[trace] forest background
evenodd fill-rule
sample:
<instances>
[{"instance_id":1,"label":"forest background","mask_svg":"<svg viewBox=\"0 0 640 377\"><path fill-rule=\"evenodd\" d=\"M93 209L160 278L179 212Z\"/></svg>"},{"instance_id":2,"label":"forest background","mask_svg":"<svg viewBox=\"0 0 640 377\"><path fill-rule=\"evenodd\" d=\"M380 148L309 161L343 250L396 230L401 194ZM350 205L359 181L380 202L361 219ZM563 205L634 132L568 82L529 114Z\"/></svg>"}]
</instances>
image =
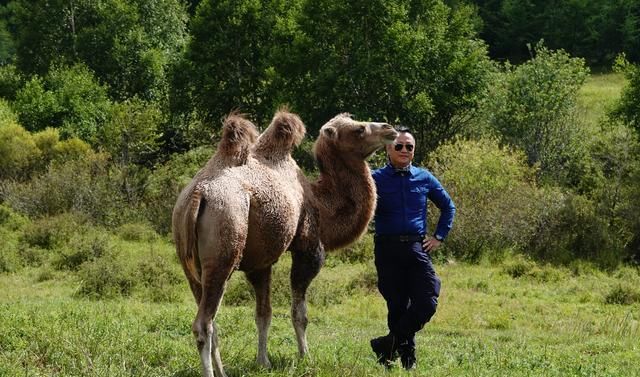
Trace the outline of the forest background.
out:
<instances>
[{"instance_id":1,"label":"forest background","mask_svg":"<svg viewBox=\"0 0 640 377\"><path fill-rule=\"evenodd\" d=\"M169 233L171 209L178 191L211 154L224 115L235 109L247 113L262 130L276 109L285 103L306 121L309 138L294 154L301 167L312 176L316 168L309 149L319 127L338 112L350 112L360 119L383 120L412 127L418 139L417 161L435 171L455 197L459 210L455 230L441 255L469 261L515 252L558 264L585 259L605 269L640 261L640 159L638 144L640 108L640 73L636 64L640 58L640 5L634 1L412 1L233 1L127 0L15 1L0 2L0 199L3 213L17 213L39 224L65 216L111 230L129 224L145 224L164 237ZM625 80L622 95L601 99L581 110L576 99L591 71L619 72L611 80ZM23 228L7 231L0 260L0 271L12 271L31 262L23 249L44 246L24 241ZM373 167L384 163L383 155L371 160ZM605 110L589 113L589 107Z\"/></svg>"},{"instance_id":2,"label":"forest background","mask_svg":"<svg viewBox=\"0 0 640 377\"><path fill-rule=\"evenodd\" d=\"M0 318L0 375L199 375L189 327L195 311L170 241L170 216L178 192L213 153L224 116L235 109L244 112L263 130L278 107L285 104L304 119L309 135L293 155L308 176L318 175L310 149L320 126L339 112L351 112L357 119L383 120L412 127L418 141L417 163L431 169L450 192L458 208L454 231L434 256L446 285L429 341L439 346L419 351L436 365L435 375L634 375L637 362L640 238L640 4L634 0L494 0L484 1L398 0L291 0L184 1L180 0L0 0ZM316 359L300 364L279 353L274 356L278 375L378 375L374 359L366 359L366 339L383 331L383 304L375 293L371 233L355 244L330 256L310 294L312 323L315 309L322 313L321 325L351 334L346 340L332 331L310 333L319 348ZM219 321L232 375L260 375L246 355L252 299L247 284L233 276ZM279 345L289 345L276 319L285 316L288 256L284 256L274 276L276 315L274 333ZM369 160L373 168L386 162L380 152Z\"/></svg>"}]
</instances>

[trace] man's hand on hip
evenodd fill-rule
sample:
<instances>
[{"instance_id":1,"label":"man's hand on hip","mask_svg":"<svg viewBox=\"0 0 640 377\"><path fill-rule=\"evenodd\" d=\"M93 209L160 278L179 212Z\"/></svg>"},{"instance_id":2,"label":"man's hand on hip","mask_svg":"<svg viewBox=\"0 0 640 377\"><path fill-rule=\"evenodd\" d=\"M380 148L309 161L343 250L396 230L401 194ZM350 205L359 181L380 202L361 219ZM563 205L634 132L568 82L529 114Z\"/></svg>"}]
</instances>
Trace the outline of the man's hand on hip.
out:
<instances>
[{"instance_id":1,"label":"man's hand on hip","mask_svg":"<svg viewBox=\"0 0 640 377\"><path fill-rule=\"evenodd\" d=\"M435 250L440 246L442 242L437 240L433 237L426 237L423 241L423 248L429 253Z\"/></svg>"}]
</instances>

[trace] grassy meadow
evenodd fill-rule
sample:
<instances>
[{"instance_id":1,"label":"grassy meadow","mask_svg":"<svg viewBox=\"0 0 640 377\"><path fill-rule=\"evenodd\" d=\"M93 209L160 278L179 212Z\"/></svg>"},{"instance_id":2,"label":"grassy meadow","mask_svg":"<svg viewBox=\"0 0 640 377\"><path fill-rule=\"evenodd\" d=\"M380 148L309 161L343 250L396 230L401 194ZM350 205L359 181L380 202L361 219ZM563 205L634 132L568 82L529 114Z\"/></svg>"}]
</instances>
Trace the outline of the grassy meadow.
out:
<instances>
[{"instance_id":1,"label":"grassy meadow","mask_svg":"<svg viewBox=\"0 0 640 377\"><path fill-rule=\"evenodd\" d=\"M274 313L269 340L269 355L274 368L266 370L254 364L257 342L251 292L240 272L233 275L217 318L222 358L229 376L568 376L640 376L640 271L632 266L605 272L579 260L565 267L538 264L520 256L507 256L502 262L459 263L436 256L436 269L444 282L438 311L432 321L418 336L418 368L407 373L397 365L389 372L377 364L369 346L369 339L386 333L385 303L377 292L370 234L351 247L328 256L326 264L309 289L308 357L299 360L289 313L288 254L284 255L274 269L273 294ZM199 359L190 327L197 310L177 262L171 241L139 227L115 230L93 229L68 221L65 230L52 221L21 235L22 220L8 220L0 224L0 265L8 266L0 275L0 376L158 376L195 377L200 375ZM582 88L580 104L586 122L595 127L608 106L618 95L624 79L618 75L593 75ZM11 268L12 258L25 259L27 267Z\"/></svg>"},{"instance_id":2,"label":"grassy meadow","mask_svg":"<svg viewBox=\"0 0 640 377\"><path fill-rule=\"evenodd\" d=\"M624 268L606 274L579 263L572 269L537 265L516 257L499 266L446 263L437 266L444 283L438 314L418 336L418 368L413 374L422 376L640 376L639 296L640 276L636 269ZM0 277L0 376L199 376L199 362L190 329L196 309L185 284L179 284L184 295L173 301L155 303L143 295L107 300L94 300L74 297L79 282L70 276L58 275L49 280L39 281L40 269L28 269ZM269 343L269 353L274 367L270 370L259 369L254 362L257 339L250 300L246 302L238 292L245 284L237 273L231 282L229 299L219 312L217 320L222 346L222 357L230 376L350 376L407 375L398 365L389 373L377 365L368 345L368 340L385 332L385 302L375 293L372 263L343 263L333 255L310 289L310 298L308 338L311 350L308 358L299 361L286 302L286 272L289 258L284 256L275 273L274 315Z\"/></svg>"}]
</instances>

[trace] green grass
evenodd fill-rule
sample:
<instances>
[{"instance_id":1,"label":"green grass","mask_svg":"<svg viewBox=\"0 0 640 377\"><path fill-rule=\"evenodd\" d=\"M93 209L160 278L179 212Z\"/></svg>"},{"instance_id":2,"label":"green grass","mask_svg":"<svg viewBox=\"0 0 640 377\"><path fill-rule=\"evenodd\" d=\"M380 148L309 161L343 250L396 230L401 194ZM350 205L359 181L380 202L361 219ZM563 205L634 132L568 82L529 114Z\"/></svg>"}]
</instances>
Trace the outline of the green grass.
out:
<instances>
[{"instance_id":1,"label":"green grass","mask_svg":"<svg viewBox=\"0 0 640 377\"><path fill-rule=\"evenodd\" d=\"M273 286L274 315L269 340L269 355L274 368L265 371L254 363L257 339L253 316L253 301L248 285L239 273L233 275L217 318L223 362L229 376L468 376L640 376L640 271L627 266L607 274L587 264L577 262L565 268L538 265L517 257L509 257L500 265L437 264L444 285L437 314L418 336L418 370L409 374L397 366L388 372L377 364L369 347L369 339L386 333L385 303L376 291L370 236L344 253L329 255L327 263L308 291L310 355L299 360L289 314L288 255L283 256L274 269ZM32 223L7 212L0 223L0 376L160 376L191 377L200 376L199 360L191 331L196 308L176 260L172 245L149 230L144 224L127 224L110 234L103 230L78 228L71 218L46 219ZM579 103L586 126L594 133L625 82L622 75L592 75L580 92ZM111 299L105 299L100 290L85 296L80 294L90 281L98 289L124 277L131 285L124 296L116 290Z\"/></svg>"},{"instance_id":2,"label":"green grass","mask_svg":"<svg viewBox=\"0 0 640 377\"><path fill-rule=\"evenodd\" d=\"M436 266L444 283L438 313L418 337L418 376L640 376L640 348L638 344L640 303L636 300L626 304L607 304L607 296L621 287L634 291L640 284L640 275L636 269L626 268L607 274L592 270L577 275L568 269L532 265L526 273L514 279L506 266L448 264ZM183 283L183 294L173 302L155 303L139 295L111 300L87 300L73 295L79 283L71 273L56 273L52 280L38 281L39 268L26 268L17 273L0 275L0 376L199 376L199 362L190 330L196 307ZM310 305L308 336L311 351L308 358L299 361L287 304L275 306L268 352L274 366L271 370L260 369L254 362L257 339L253 317L253 304L223 305L217 318L224 362L229 376L352 376L407 375L398 366L388 373L377 365L368 345L369 339L385 332L385 307L379 295L362 287L354 291L345 277L355 278L357 271L373 269L371 264L333 264L323 270L311 288L311 296L322 297L317 291L352 292L332 301L320 298ZM289 258L283 257L285 270Z\"/></svg>"},{"instance_id":3,"label":"green grass","mask_svg":"<svg viewBox=\"0 0 640 377\"><path fill-rule=\"evenodd\" d=\"M610 108L620 97L622 88L625 84L626 80L623 74L615 73L607 73L605 74L593 74L589 76L579 93L578 106L580 115L582 119L589 128L594 127L603 119Z\"/></svg>"}]
</instances>

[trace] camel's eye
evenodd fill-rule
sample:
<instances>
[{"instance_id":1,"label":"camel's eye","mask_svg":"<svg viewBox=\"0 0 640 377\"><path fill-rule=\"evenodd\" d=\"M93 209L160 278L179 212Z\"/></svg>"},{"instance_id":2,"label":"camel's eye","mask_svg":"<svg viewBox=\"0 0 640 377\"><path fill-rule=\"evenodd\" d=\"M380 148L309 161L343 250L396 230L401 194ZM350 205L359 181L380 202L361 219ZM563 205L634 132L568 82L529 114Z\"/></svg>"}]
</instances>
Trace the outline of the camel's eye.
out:
<instances>
[{"instance_id":1,"label":"camel's eye","mask_svg":"<svg viewBox=\"0 0 640 377\"><path fill-rule=\"evenodd\" d=\"M356 129L356 133L359 135L363 135L365 132L366 128L365 126L361 126Z\"/></svg>"}]
</instances>

